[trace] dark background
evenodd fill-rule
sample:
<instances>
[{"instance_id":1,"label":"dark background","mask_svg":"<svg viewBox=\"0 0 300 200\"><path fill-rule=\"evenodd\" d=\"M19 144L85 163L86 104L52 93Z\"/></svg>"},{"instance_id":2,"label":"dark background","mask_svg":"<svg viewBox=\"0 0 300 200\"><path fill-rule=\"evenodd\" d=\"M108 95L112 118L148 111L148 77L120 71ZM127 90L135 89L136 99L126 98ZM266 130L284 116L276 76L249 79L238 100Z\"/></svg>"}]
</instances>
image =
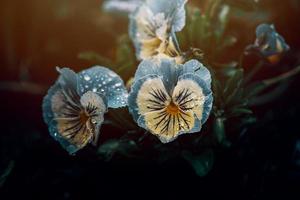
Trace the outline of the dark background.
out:
<instances>
[{"instance_id":1,"label":"dark background","mask_svg":"<svg viewBox=\"0 0 300 200\"><path fill-rule=\"evenodd\" d=\"M75 156L69 156L50 136L42 119L41 104L46 88L52 84L57 77L54 67L58 65L71 67L76 71L89 67L89 63L78 58L78 53L85 51L94 51L108 57L113 57L117 34L126 32L127 21L121 17L101 12L101 1L97 0L82 1L78 0L5 0L1 0L0 7L0 123L0 170L1 174L11 164L11 172L0 189L0 199L72 199L116 197L115 196L136 198L149 197L182 197L187 198L193 196L200 199L206 197L215 197L249 199L273 198L300 199L300 129L299 125L300 97L299 91L300 77L295 78L288 89L281 97L269 104L254 108L258 120L247 133L238 137L230 148L217 150L214 166L206 177L197 177L190 165L182 159L176 158L161 165L146 158L139 160L117 156L109 163L105 162L97 157L94 147L88 147ZM285 38L291 49L282 62L292 67L299 63L300 47L300 2L296 0L261 0L260 9L270 14L270 21L274 23L277 29ZM254 30L256 24L250 19L248 24L236 22L237 29L250 41L243 40L239 45L253 41L255 36L249 36L249 30ZM102 138L107 138L118 130L104 124ZM20 84L20 80L24 82L31 84ZM241 51L241 47L234 50Z\"/></svg>"}]
</instances>

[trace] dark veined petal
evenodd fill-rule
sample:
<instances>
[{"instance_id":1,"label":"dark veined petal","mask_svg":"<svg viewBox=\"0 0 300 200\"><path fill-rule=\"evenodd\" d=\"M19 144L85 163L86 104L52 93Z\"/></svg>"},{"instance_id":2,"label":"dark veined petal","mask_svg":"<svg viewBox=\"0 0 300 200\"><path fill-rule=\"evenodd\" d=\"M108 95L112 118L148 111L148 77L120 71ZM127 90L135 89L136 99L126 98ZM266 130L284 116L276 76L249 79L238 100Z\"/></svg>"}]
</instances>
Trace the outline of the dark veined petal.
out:
<instances>
[{"instance_id":1,"label":"dark veined petal","mask_svg":"<svg viewBox=\"0 0 300 200\"><path fill-rule=\"evenodd\" d=\"M70 153L75 153L78 149L78 147L66 138L65 134L61 133L64 123L65 125L65 131L72 126L76 125L77 122L79 118L78 115L79 112L82 108L78 105L68 105L69 103L59 84L56 84L49 89L48 92L43 101L43 113L44 119L48 127L50 133L52 137L58 141L62 146L64 148ZM77 107L80 107L78 110L77 112Z\"/></svg>"},{"instance_id":2,"label":"dark veined petal","mask_svg":"<svg viewBox=\"0 0 300 200\"><path fill-rule=\"evenodd\" d=\"M78 74L79 78L79 83L78 92L82 95L88 91L92 91L98 94L102 97L106 99L108 107L115 108L123 107L127 105L127 100L128 94L123 81L116 73L104 67L98 66L94 66L94 67L84 70Z\"/></svg>"},{"instance_id":3,"label":"dark veined petal","mask_svg":"<svg viewBox=\"0 0 300 200\"><path fill-rule=\"evenodd\" d=\"M202 112L202 118L196 111L195 113L199 120L201 120L201 123L204 124L207 120L211 111L213 102L213 95L211 89L202 78L197 75L189 73L188 73L179 77L178 82L178 86L181 81L182 81L183 86L185 86L190 89L191 89L192 87L196 94L196 88L199 87L198 90L202 89L202 93L204 96L204 102ZM196 105L203 101L199 99L196 100L199 102L194 102L195 106ZM199 97L200 96L196 97L199 98Z\"/></svg>"},{"instance_id":4,"label":"dark veined petal","mask_svg":"<svg viewBox=\"0 0 300 200\"><path fill-rule=\"evenodd\" d=\"M134 82L132 86L129 94L128 99L129 110L132 115L134 120L137 122L137 121L141 114L139 109L137 100L139 92L144 82L148 80L158 79L161 78L160 76L151 74L153 75L148 75L144 76L136 81Z\"/></svg>"},{"instance_id":5,"label":"dark veined petal","mask_svg":"<svg viewBox=\"0 0 300 200\"><path fill-rule=\"evenodd\" d=\"M143 115L143 114L154 111L160 111L162 110L170 103L171 99L167 92L165 87L161 78L153 78L147 80L142 84L136 99L139 110L139 113Z\"/></svg>"},{"instance_id":6,"label":"dark veined petal","mask_svg":"<svg viewBox=\"0 0 300 200\"><path fill-rule=\"evenodd\" d=\"M71 154L75 153L77 151L82 148L93 139L97 138L99 132L99 128L103 121L103 116L106 109L102 98L95 93L91 92L88 92L82 96L80 100L81 104L74 104L70 103L69 98L66 96L58 82L49 89L48 93L45 97L43 103L43 111L44 119L48 126L50 134L55 139Z\"/></svg>"}]
</instances>

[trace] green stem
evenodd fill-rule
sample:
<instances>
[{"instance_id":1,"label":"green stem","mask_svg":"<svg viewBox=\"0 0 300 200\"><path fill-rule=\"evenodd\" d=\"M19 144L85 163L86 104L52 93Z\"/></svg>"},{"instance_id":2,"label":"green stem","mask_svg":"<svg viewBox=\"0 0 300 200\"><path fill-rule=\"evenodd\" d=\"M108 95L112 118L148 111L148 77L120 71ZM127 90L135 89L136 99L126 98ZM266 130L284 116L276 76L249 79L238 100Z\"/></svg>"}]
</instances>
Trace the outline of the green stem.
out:
<instances>
[{"instance_id":1,"label":"green stem","mask_svg":"<svg viewBox=\"0 0 300 200\"><path fill-rule=\"evenodd\" d=\"M260 72L260 70L264 63L263 61L259 61L251 70L246 76L244 80L244 84L247 84L254 76L259 70Z\"/></svg>"},{"instance_id":2,"label":"green stem","mask_svg":"<svg viewBox=\"0 0 300 200\"><path fill-rule=\"evenodd\" d=\"M270 86L287 79L299 73L300 71L300 65L291 70L278 76L274 78L269 79L262 81L263 84L267 86Z\"/></svg>"},{"instance_id":3,"label":"green stem","mask_svg":"<svg viewBox=\"0 0 300 200\"><path fill-rule=\"evenodd\" d=\"M256 85L256 88L254 92L251 92L249 96L252 97L261 92L267 88L285 80L292 77L293 76L297 75L300 71L300 65L291 70L276 77L268 79L262 81Z\"/></svg>"},{"instance_id":4,"label":"green stem","mask_svg":"<svg viewBox=\"0 0 300 200\"><path fill-rule=\"evenodd\" d=\"M275 99L280 96L285 92L289 85L290 81L280 84L274 89L270 92L266 94L260 96L254 97L254 98L250 100L249 105L252 106L257 106L262 105Z\"/></svg>"},{"instance_id":5,"label":"green stem","mask_svg":"<svg viewBox=\"0 0 300 200\"><path fill-rule=\"evenodd\" d=\"M214 135L218 142L221 143L224 141L225 137L225 127L224 123L225 119L221 117L217 117L214 122L213 129Z\"/></svg>"}]
</instances>

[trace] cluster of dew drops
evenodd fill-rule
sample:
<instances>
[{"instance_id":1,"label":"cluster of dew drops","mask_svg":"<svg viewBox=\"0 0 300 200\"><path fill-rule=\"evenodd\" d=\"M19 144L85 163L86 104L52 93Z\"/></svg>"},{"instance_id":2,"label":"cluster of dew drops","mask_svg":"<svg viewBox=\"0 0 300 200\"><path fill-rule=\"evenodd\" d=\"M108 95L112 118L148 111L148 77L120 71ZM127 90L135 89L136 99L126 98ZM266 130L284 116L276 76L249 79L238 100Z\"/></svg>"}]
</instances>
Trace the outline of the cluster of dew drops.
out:
<instances>
[{"instance_id":1,"label":"cluster of dew drops","mask_svg":"<svg viewBox=\"0 0 300 200\"><path fill-rule=\"evenodd\" d=\"M83 71L79 76L80 80L85 80L80 82L79 86L81 93L83 93L90 90L96 93L97 92L101 93L109 99L114 99L112 98L116 96L116 94L122 94L123 92L123 95L117 95L116 102L113 102L113 104L120 104L124 105L127 103L127 99L128 95L126 91L125 89L124 91L123 85L118 79L116 74L112 72L110 72L106 74L97 74L93 75L90 73L85 72L87 71Z\"/></svg>"}]
</instances>

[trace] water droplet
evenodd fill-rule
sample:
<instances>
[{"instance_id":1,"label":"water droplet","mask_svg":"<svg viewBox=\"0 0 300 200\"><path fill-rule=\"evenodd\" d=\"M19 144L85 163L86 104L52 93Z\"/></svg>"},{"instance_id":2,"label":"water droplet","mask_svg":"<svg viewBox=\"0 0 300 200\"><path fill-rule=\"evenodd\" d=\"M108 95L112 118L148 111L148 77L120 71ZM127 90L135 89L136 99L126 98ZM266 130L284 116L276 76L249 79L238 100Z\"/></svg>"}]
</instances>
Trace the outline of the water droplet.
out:
<instances>
[{"instance_id":1,"label":"water droplet","mask_svg":"<svg viewBox=\"0 0 300 200\"><path fill-rule=\"evenodd\" d=\"M97 92L97 88L93 88L92 90L93 92Z\"/></svg>"},{"instance_id":2,"label":"water droplet","mask_svg":"<svg viewBox=\"0 0 300 200\"><path fill-rule=\"evenodd\" d=\"M84 75L84 79L87 81L91 80L91 77L87 75Z\"/></svg>"}]
</instances>

